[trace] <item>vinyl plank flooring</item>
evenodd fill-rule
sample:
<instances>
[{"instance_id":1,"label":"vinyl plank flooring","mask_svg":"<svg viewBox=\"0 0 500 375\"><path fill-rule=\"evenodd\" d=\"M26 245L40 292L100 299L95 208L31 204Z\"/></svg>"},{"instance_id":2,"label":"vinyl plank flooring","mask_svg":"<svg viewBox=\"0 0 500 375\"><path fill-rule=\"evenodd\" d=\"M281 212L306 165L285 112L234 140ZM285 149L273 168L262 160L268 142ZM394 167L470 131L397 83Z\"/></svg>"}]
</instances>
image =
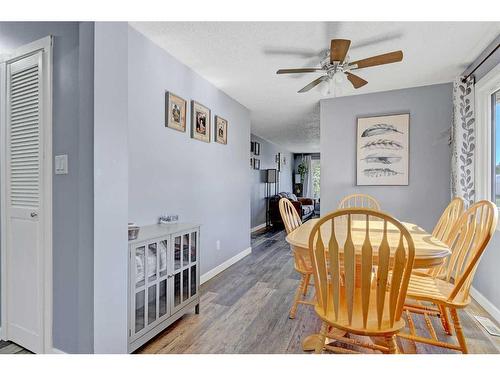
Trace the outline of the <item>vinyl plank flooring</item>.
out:
<instances>
[{"instance_id":1,"label":"vinyl plank flooring","mask_svg":"<svg viewBox=\"0 0 500 375\"><path fill-rule=\"evenodd\" d=\"M0 354L31 354L33 353L29 351L18 345L14 343L13 342L0 340Z\"/></svg>"},{"instance_id":2,"label":"vinyl plank flooring","mask_svg":"<svg viewBox=\"0 0 500 375\"><path fill-rule=\"evenodd\" d=\"M293 257L285 240L285 231L274 232L262 230L251 235L252 253L206 283L201 288L201 315L188 314L137 351L137 353L303 353L301 345L304 338L319 331L322 322L316 317L313 306L299 305L296 318L292 320L287 317L299 279L293 267ZM459 312L469 348L472 353L500 353L500 338L490 336L472 316L476 314L490 317L474 300L469 307ZM403 353L457 353L450 350L398 339L398 345ZM453 343L456 338L447 336L440 328L440 323L437 319L432 321L440 338ZM425 322L422 316L413 316L419 333L425 332ZM314 292L312 286L308 294L310 298Z\"/></svg>"}]
</instances>

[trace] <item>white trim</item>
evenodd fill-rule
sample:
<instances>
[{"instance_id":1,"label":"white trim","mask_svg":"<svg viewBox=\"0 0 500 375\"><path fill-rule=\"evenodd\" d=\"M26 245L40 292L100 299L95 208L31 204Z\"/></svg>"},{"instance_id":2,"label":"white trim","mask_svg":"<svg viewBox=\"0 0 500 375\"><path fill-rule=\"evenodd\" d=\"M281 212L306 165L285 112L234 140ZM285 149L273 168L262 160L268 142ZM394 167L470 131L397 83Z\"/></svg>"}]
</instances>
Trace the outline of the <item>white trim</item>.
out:
<instances>
[{"instance_id":1,"label":"white trim","mask_svg":"<svg viewBox=\"0 0 500 375\"><path fill-rule=\"evenodd\" d=\"M500 322L500 310L482 294L473 287L471 287L470 292L470 294L479 305L486 311L495 319L497 323Z\"/></svg>"},{"instance_id":2,"label":"white trim","mask_svg":"<svg viewBox=\"0 0 500 375\"><path fill-rule=\"evenodd\" d=\"M266 227L266 223L262 223L262 224L256 226L252 228L251 229L251 233L252 233L259 230L264 228Z\"/></svg>"},{"instance_id":3,"label":"white trim","mask_svg":"<svg viewBox=\"0 0 500 375\"><path fill-rule=\"evenodd\" d=\"M44 215L42 232L44 236L43 240L45 253L43 259L44 286L43 291L43 312L44 316L43 331L44 340L43 353L48 353L52 351L52 347L53 279L52 269L53 257L53 248L52 185L52 102L53 36L48 36L16 49L10 56L17 56L2 62L0 72L0 88L2 92L0 107L4 108L6 104L5 64L24 58L43 50L43 58L44 90L40 95L43 111L43 123L45 127L42 142L45 153L42 160L44 173L42 177L43 189L42 207ZM7 291L6 280L6 235L5 220L0 220L0 231L1 283L0 300L4 300ZM6 117L0 116L0 144L4 145L6 138ZM6 200L4 184L0 184L0 204L2 208L2 216L5 212ZM5 327L4 323L7 315L6 303L1 303L1 319L0 326ZM0 151L0 168L2 175L5 169L6 155ZM7 113L3 109L2 113Z\"/></svg>"},{"instance_id":4,"label":"white trim","mask_svg":"<svg viewBox=\"0 0 500 375\"><path fill-rule=\"evenodd\" d=\"M492 200L492 166L491 162L492 154L492 145L491 132L492 126L491 95L495 92L500 89L500 65L498 65L475 84L475 101L476 123L475 129L476 135L475 181L476 198ZM497 226L497 230L500 231L500 221Z\"/></svg>"},{"instance_id":5,"label":"white trim","mask_svg":"<svg viewBox=\"0 0 500 375\"><path fill-rule=\"evenodd\" d=\"M252 253L252 248L250 247L241 252L212 269L204 274L200 278L200 285L206 282L220 273L239 261L248 255Z\"/></svg>"},{"instance_id":6,"label":"white trim","mask_svg":"<svg viewBox=\"0 0 500 375\"><path fill-rule=\"evenodd\" d=\"M49 354L58 354L56 355L63 354L69 354L61 350L54 347L52 347L51 352L50 350Z\"/></svg>"}]
</instances>

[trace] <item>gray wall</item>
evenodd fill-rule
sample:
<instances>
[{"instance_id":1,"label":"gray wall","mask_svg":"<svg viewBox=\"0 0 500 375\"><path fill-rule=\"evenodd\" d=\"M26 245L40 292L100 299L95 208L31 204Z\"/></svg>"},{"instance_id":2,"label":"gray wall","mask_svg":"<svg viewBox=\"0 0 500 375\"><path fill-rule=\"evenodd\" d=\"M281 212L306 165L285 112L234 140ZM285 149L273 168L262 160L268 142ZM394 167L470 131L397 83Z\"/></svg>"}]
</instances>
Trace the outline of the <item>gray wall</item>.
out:
<instances>
[{"instance_id":1,"label":"gray wall","mask_svg":"<svg viewBox=\"0 0 500 375\"><path fill-rule=\"evenodd\" d=\"M156 223L159 215L163 213L179 214L182 222L195 222L201 224L201 274L205 273L250 246L250 172L249 168L250 114L246 108L205 80L134 29L129 27L128 83L129 182L128 219L142 225ZM190 113L189 102L192 98L212 109L212 116L219 115L228 120L228 144L207 143L190 139ZM188 101L187 131L184 133L164 127L164 102L165 90L170 90ZM216 240L220 240L220 250L216 249Z\"/></svg>"},{"instance_id":2,"label":"gray wall","mask_svg":"<svg viewBox=\"0 0 500 375\"><path fill-rule=\"evenodd\" d=\"M53 61L53 154L68 154L69 162L69 174L53 177L53 335L53 345L60 350L77 353L92 352L92 314L93 306L92 295L93 220L92 203L93 197L92 182L93 155L92 132L93 58L93 24L72 22L0 22L0 51L3 53L51 34L55 37Z\"/></svg>"},{"instance_id":3,"label":"gray wall","mask_svg":"<svg viewBox=\"0 0 500 375\"><path fill-rule=\"evenodd\" d=\"M321 214L334 210L342 197L354 193L365 193L375 196L380 202L383 210L395 215L398 219L417 223L426 229L431 230L450 199L450 149L448 145L448 132L452 119L452 84L437 85L321 100L320 105L321 145ZM410 129L409 186L355 186L356 160L356 117L392 114L410 113Z\"/></svg>"},{"instance_id":4,"label":"gray wall","mask_svg":"<svg viewBox=\"0 0 500 375\"><path fill-rule=\"evenodd\" d=\"M254 228L266 222L266 196L265 169L273 169L277 168L275 161L275 156L280 152L286 159L286 165L281 167L279 190L281 192L292 192L292 181L293 159L293 154L281 147L257 136L252 134L250 139L260 143L260 155L258 156L251 154L250 157L260 159L260 170L256 170L250 169L251 172L251 227ZM274 185L271 185L272 194L274 194ZM246 165L250 168L249 159Z\"/></svg>"},{"instance_id":5,"label":"gray wall","mask_svg":"<svg viewBox=\"0 0 500 375\"><path fill-rule=\"evenodd\" d=\"M128 213L128 93L128 24L123 22L96 22L95 27L94 126L94 300L94 349L96 353L127 353L127 341L128 259L128 241L126 236Z\"/></svg>"},{"instance_id":6,"label":"gray wall","mask_svg":"<svg viewBox=\"0 0 500 375\"><path fill-rule=\"evenodd\" d=\"M494 236L484 254L478 267L475 277L473 287L485 297L500 311L500 292L498 286L498 266L500 263L500 233L496 230ZM477 83L492 69L500 63L500 49L498 49L482 66L478 68L474 74ZM489 52L500 42L500 34L495 40L476 60L464 73L466 74L482 60L486 57Z\"/></svg>"}]
</instances>

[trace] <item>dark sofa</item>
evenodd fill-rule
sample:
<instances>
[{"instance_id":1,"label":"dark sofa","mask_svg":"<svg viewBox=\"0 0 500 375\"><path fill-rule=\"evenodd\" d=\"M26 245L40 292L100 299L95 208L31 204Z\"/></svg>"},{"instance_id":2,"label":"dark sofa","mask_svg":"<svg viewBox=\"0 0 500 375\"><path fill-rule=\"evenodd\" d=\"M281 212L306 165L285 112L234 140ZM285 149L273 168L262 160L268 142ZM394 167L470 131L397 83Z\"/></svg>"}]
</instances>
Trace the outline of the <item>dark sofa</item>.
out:
<instances>
[{"instance_id":1,"label":"dark sofa","mask_svg":"<svg viewBox=\"0 0 500 375\"><path fill-rule=\"evenodd\" d=\"M283 224L279 210L279 201L281 198L285 198L289 199L299 214L303 222L311 218L314 214L314 201L309 198L297 198L295 194L284 192L278 194L271 197L269 203L269 216L271 223L274 227L282 227Z\"/></svg>"}]
</instances>

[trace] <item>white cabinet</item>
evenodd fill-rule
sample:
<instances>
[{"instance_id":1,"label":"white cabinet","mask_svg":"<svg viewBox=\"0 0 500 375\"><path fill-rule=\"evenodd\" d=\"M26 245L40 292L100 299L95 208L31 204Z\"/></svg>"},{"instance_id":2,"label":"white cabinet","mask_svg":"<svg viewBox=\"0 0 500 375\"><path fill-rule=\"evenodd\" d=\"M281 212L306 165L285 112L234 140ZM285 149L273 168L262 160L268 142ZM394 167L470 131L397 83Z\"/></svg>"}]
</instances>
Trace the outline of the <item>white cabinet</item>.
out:
<instances>
[{"instance_id":1,"label":"white cabinet","mask_svg":"<svg viewBox=\"0 0 500 375\"><path fill-rule=\"evenodd\" d=\"M190 224L160 224L141 227L138 238L129 242L129 319L128 346L130 353L142 345L183 315L193 309L199 314L200 230L198 225Z\"/></svg>"}]
</instances>

